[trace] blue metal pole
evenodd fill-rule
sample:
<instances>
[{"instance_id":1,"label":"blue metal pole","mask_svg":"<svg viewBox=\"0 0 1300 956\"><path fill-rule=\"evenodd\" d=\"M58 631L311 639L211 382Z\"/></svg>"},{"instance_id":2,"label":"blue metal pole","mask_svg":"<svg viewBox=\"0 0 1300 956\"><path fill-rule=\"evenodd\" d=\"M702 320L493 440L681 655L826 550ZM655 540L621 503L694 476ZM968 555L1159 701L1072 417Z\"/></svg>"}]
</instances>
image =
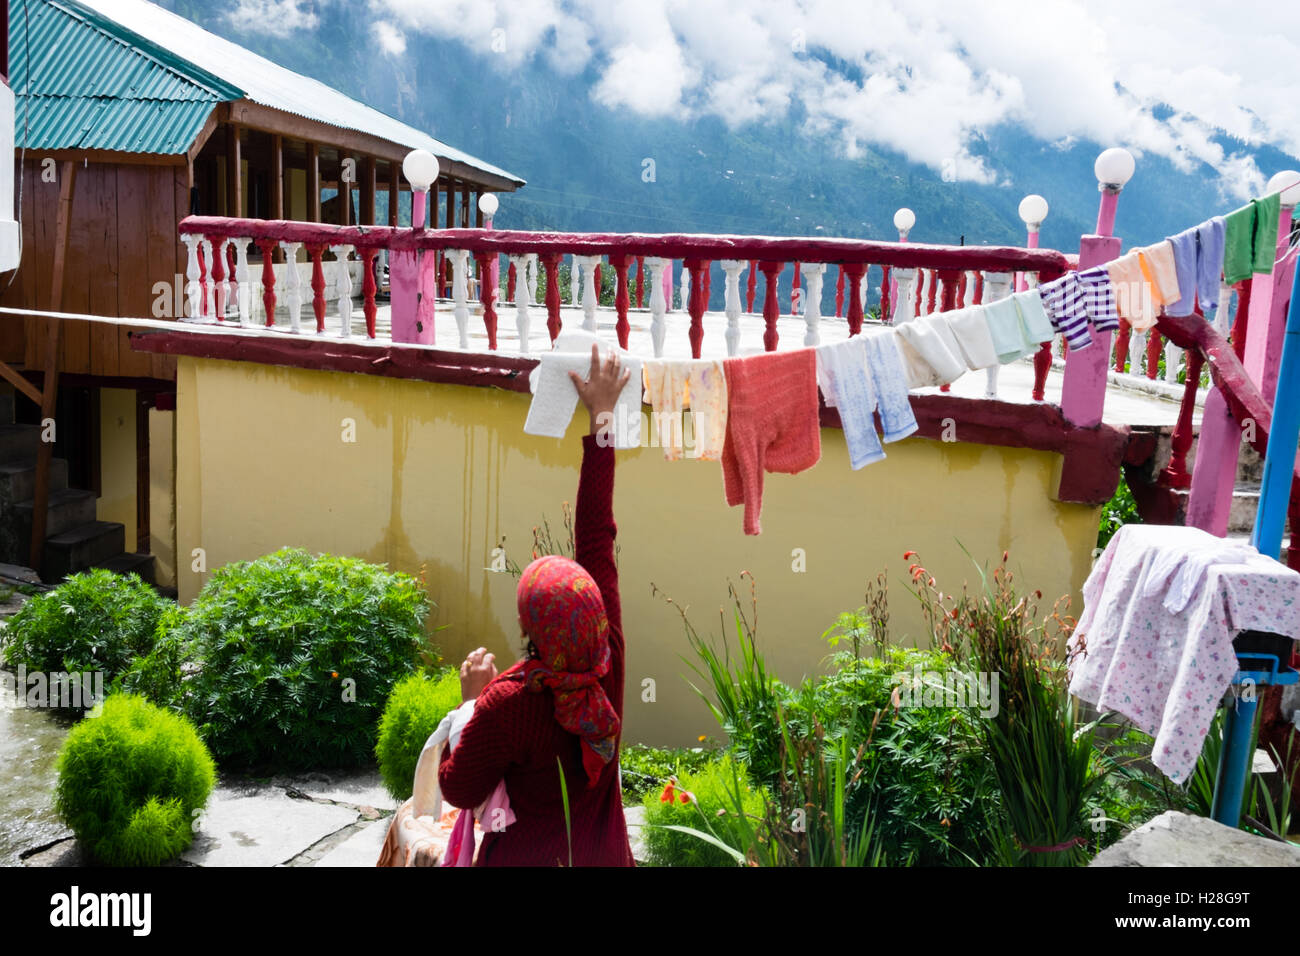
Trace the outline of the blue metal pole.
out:
<instances>
[{"instance_id":1,"label":"blue metal pole","mask_svg":"<svg viewBox=\"0 0 1300 956\"><path fill-rule=\"evenodd\" d=\"M1252 699L1240 698L1229 703L1224 711L1223 743L1213 796L1212 817L1218 822L1235 829L1239 825L1247 776L1250 772L1253 755L1252 740L1257 701Z\"/></svg>"},{"instance_id":2,"label":"blue metal pole","mask_svg":"<svg viewBox=\"0 0 1300 956\"><path fill-rule=\"evenodd\" d=\"M1259 504L1251 542L1260 553L1279 559L1300 433L1300 267L1294 275L1276 392L1272 410L1272 419L1262 480Z\"/></svg>"}]
</instances>

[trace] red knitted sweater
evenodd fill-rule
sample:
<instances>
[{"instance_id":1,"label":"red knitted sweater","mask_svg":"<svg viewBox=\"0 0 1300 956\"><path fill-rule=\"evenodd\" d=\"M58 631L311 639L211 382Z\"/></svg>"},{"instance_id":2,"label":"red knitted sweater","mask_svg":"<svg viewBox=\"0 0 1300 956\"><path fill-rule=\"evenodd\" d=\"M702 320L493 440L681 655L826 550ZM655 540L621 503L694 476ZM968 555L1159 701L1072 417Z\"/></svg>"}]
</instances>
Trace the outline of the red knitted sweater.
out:
<instances>
[{"instance_id":1,"label":"red knitted sweater","mask_svg":"<svg viewBox=\"0 0 1300 956\"><path fill-rule=\"evenodd\" d=\"M595 786L588 789L577 736L563 729L555 719L552 693L526 691L517 663L492 681L478 698L473 715L453 752L445 752L438 776L445 799L456 807L475 807L484 801L503 778L517 822L501 832L485 832L476 866L568 866L570 856L557 763L564 767L572 831L572 864L580 866L632 866L633 862L624 819L617 759L605 767ZM623 716L625 651L614 549L616 527L613 516L614 449L600 446L592 435L583 437L583 459L575 512L575 557L600 586L609 624L611 668L601 683L621 721Z\"/></svg>"}]
</instances>

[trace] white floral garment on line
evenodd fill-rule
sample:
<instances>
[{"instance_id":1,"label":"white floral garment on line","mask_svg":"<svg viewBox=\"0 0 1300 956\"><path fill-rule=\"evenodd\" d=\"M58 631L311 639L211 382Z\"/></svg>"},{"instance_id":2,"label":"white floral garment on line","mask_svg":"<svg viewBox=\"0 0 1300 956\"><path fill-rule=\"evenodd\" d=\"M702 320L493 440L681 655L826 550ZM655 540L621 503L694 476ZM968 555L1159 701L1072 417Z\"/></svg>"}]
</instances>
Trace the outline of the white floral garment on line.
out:
<instances>
[{"instance_id":1,"label":"white floral garment on line","mask_svg":"<svg viewBox=\"0 0 1300 956\"><path fill-rule=\"evenodd\" d=\"M1084 610L1070 642L1070 650L1086 649L1072 663L1071 693L1105 711L1114 710L1154 737L1153 763L1175 783L1185 782L1194 768L1217 706L1238 668L1231 640L1242 630L1258 630L1295 636L1300 633L1300 573L1237 543L1219 539L1199 529L1177 526L1130 525L1122 526L1098 560L1084 586ZM1191 574L1171 574L1171 554L1175 563L1187 559ZM1223 561L1206 560L1206 552L1221 547ZM1170 585L1182 592L1166 603ZM1178 613L1169 608L1185 605Z\"/></svg>"}]
</instances>

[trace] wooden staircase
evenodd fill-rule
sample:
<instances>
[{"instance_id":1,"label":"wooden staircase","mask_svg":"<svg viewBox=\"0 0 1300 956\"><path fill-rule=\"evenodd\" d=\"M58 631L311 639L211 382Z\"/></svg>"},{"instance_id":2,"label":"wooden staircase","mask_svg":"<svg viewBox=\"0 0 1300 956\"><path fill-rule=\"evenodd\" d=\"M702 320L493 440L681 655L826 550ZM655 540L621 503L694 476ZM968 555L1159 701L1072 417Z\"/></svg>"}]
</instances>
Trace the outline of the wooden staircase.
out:
<instances>
[{"instance_id":1,"label":"wooden staircase","mask_svg":"<svg viewBox=\"0 0 1300 956\"><path fill-rule=\"evenodd\" d=\"M35 569L46 583L56 583L70 574L93 568L105 568L120 573L134 572L152 584L155 564L152 555L125 552L125 527L121 523L96 520L97 499L93 491L69 488L67 461L56 458L51 460L49 497L46 513L45 548L40 568ZM0 392L0 562L26 566L29 562L37 454L40 443L40 425L14 424L13 394Z\"/></svg>"}]
</instances>

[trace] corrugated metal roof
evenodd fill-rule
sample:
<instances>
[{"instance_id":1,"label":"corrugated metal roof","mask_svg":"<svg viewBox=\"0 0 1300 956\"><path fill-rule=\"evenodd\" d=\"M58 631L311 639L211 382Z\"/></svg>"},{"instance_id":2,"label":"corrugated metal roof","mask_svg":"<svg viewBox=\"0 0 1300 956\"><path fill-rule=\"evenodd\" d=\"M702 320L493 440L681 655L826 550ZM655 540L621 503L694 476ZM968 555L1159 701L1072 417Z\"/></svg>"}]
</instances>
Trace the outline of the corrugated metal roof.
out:
<instances>
[{"instance_id":1,"label":"corrugated metal roof","mask_svg":"<svg viewBox=\"0 0 1300 956\"><path fill-rule=\"evenodd\" d=\"M523 179L461 151L313 79L290 71L173 13L143 0L26 0L31 11L31 45L38 53L33 92L84 97L113 97L164 102L176 126L169 130L161 118L154 118L156 132L147 138L152 148L141 150L136 146L101 147L156 152L180 152L186 147L162 149L162 142L178 140L195 112L178 104L204 102L214 92L222 102L242 98L337 127L371 134L409 148L423 148L441 157L523 184ZM17 67L23 27L21 0L11 0L11 87L20 97L24 92ZM136 57L130 60L95 37L67 35L73 13L83 18L73 31L109 36L136 49ZM61 119L48 124L68 132L76 124ZM37 24L43 13L48 18L39 44ZM46 148L58 148L33 136L30 143ZM52 72L57 76L47 88L41 74ZM21 138L22 106L17 117ZM49 15L57 10L65 23ZM128 119L124 112L112 119ZM47 58L59 66L46 66Z\"/></svg>"},{"instance_id":2,"label":"corrugated metal roof","mask_svg":"<svg viewBox=\"0 0 1300 956\"><path fill-rule=\"evenodd\" d=\"M26 0L10 0L11 86L19 100L15 105L16 146L32 149L97 149L168 154L183 153L188 149L216 104L240 96L242 91L148 44L132 42L117 29L97 22L98 18L62 0Z\"/></svg>"}]
</instances>

